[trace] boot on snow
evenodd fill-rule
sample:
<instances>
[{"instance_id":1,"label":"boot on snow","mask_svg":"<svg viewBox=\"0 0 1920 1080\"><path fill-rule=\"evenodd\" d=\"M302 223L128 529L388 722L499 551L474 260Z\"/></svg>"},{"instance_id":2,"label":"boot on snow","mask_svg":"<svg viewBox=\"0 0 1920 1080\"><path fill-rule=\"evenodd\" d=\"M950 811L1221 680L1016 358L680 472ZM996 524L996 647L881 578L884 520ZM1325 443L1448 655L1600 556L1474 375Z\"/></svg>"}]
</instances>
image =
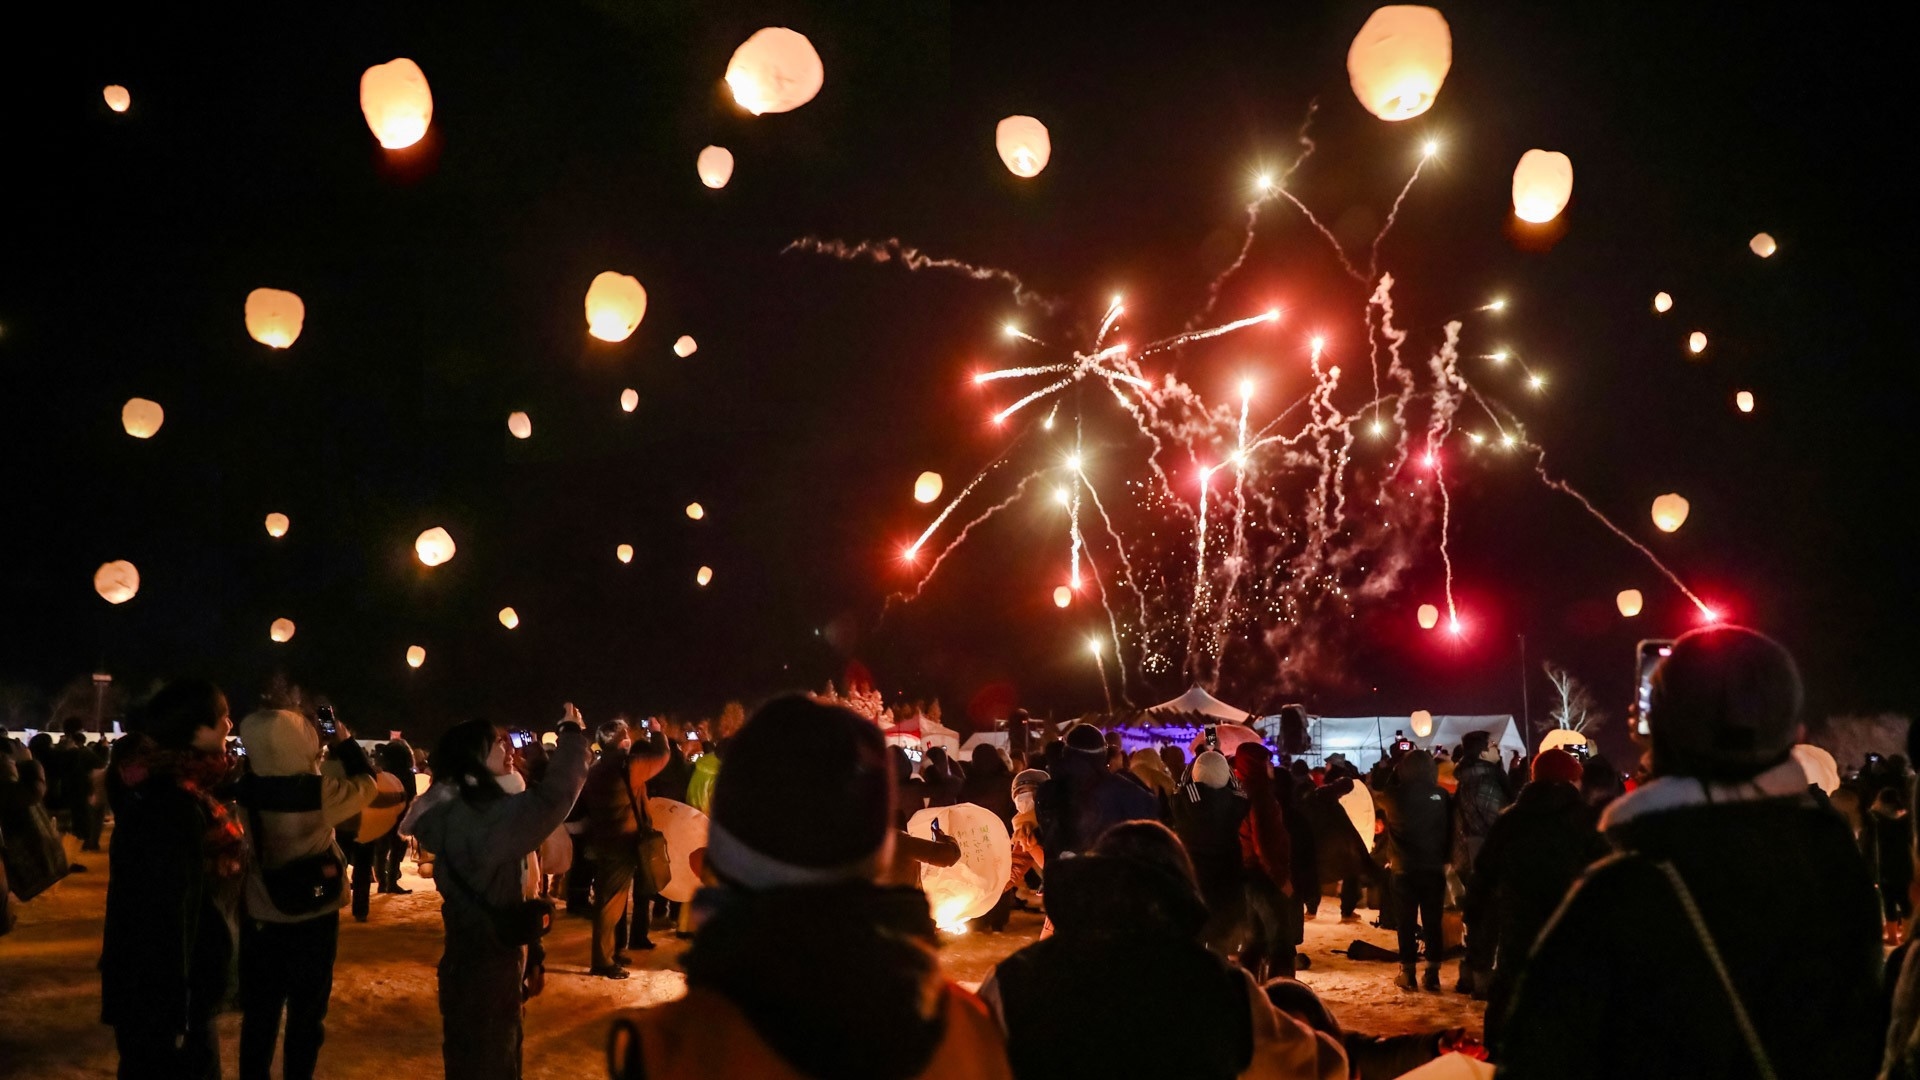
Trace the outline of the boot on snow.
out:
<instances>
[{"instance_id":1,"label":"boot on snow","mask_svg":"<svg viewBox=\"0 0 1920 1080\"><path fill-rule=\"evenodd\" d=\"M1440 965L1436 963L1430 963L1427 967L1421 984L1423 989L1430 992L1440 992L1442 988L1441 980Z\"/></svg>"},{"instance_id":2,"label":"boot on snow","mask_svg":"<svg viewBox=\"0 0 1920 1080\"><path fill-rule=\"evenodd\" d=\"M1396 982L1397 987L1410 991L1418 988L1418 980L1415 965L1407 964L1402 967L1401 975Z\"/></svg>"}]
</instances>

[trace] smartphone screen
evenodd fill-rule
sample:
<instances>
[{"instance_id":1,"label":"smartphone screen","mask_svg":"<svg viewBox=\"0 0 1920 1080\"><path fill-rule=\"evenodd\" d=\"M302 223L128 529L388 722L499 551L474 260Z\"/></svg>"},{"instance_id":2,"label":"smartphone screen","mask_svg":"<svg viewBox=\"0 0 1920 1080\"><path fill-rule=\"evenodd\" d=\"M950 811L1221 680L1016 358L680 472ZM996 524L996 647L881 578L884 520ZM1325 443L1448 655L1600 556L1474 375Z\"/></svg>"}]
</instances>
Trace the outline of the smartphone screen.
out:
<instances>
[{"instance_id":1,"label":"smartphone screen","mask_svg":"<svg viewBox=\"0 0 1920 1080\"><path fill-rule=\"evenodd\" d=\"M334 710L330 705L321 705L317 711L317 725L324 734L331 736L337 734L337 727Z\"/></svg>"},{"instance_id":2,"label":"smartphone screen","mask_svg":"<svg viewBox=\"0 0 1920 1080\"><path fill-rule=\"evenodd\" d=\"M514 731L510 733L512 745L518 748L523 748L531 744L533 740L531 733L523 731Z\"/></svg>"},{"instance_id":3,"label":"smartphone screen","mask_svg":"<svg viewBox=\"0 0 1920 1080\"><path fill-rule=\"evenodd\" d=\"M1641 735L1650 734L1647 719L1651 701L1652 677L1661 660L1672 654L1672 639L1649 639L1640 641L1636 646L1635 665L1636 688L1635 713L1637 720L1637 733Z\"/></svg>"}]
</instances>

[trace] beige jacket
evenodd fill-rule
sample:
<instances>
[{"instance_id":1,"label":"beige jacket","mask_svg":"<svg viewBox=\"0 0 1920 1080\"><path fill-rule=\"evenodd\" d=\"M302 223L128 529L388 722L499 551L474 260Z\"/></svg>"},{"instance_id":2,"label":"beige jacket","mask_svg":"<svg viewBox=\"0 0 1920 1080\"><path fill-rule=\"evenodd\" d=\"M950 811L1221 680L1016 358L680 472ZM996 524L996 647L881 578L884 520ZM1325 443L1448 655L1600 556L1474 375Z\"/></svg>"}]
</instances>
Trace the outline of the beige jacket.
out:
<instances>
[{"instance_id":1,"label":"beige jacket","mask_svg":"<svg viewBox=\"0 0 1920 1080\"><path fill-rule=\"evenodd\" d=\"M245 717L239 730L252 776L262 778L318 776L318 809L295 811L241 809L239 816L248 837L251 854L245 889L246 916L260 921L287 923L321 917L346 906L351 898L344 883L337 902L326 909L295 916L280 912L270 901L261 873L262 867L277 867L300 858L330 851L345 865L345 859L334 837L334 828L367 808L377 793L376 781L361 749L351 742L341 743L334 751L335 757L323 763L318 731L301 715L287 710L262 710Z\"/></svg>"}]
</instances>

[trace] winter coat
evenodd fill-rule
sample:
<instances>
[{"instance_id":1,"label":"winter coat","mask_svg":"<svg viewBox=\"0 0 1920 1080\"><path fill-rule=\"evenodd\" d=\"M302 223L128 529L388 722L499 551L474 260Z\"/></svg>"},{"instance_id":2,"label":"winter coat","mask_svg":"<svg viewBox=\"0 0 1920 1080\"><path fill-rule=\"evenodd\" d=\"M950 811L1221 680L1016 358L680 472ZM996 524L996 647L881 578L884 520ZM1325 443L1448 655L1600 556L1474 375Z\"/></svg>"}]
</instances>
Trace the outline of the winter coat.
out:
<instances>
[{"instance_id":1,"label":"winter coat","mask_svg":"<svg viewBox=\"0 0 1920 1080\"><path fill-rule=\"evenodd\" d=\"M349 904L349 889L341 888L335 902L323 909L294 915L281 912L271 901L261 869L282 866L292 861L330 851L343 869L346 863L333 830L368 807L378 793L373 771L363 749L351 739L333 744L323 765L318 730L299 714L284 710L261 710L241 721L240 735L250 771L240 785L238 800L246 810L239 815L249 835L252 853L245 891L246 916L262 922L292 923L322 917Z\"/></svg>"},{"instance_id":2,"label":"winter coat","mask_svg":"<svg viewBox=\"0 0 1920 1080\"><path fill-rule=\"evenodd\" d=\"M1545 928L1519 984L1498 1056L1503 1077L1567 1080L1627 1076L1648 1079L1757 1076L1728 997L1660 862L1670 863L1685 883L1778 1076L1847 1079L1875 1076L1885 1030L1879 995L1882 959L1879 914L1871 880L1840 816L1810 797L1802 769L1790 759L1743 784L1706 786L1690 777L1660 777L1611 804L1601 827L1616 853L1588 868Z\"/></svg>"},{"instance_id":3,"label":"winter coat","mask_svg":"<svg viewBox=\"0 0 1920 1080\"><path fill-rule=\"evenodd\" d=\"M1273 777L1269 767L1255 765L1237 770L1248 804L1248 811L1239 828L1242 863L1247 870L1262 873L1283 893L1290 889L1292 852L1290 837L1284 821L1284 812L1278 800Z\"/></svg>"},{"instance_id":4,"label":"winter coat","mask_svg":"<svg viewBox=\"0 0 1920 1080\"><path fill-rule=\"evenodd\" d=\"M1437 784L1437 771L1433 758L1423 750L1415 749L1407 753L1393 768L1394 782L1374 792L1386 824L1389 866L1396 873L1445 871L1451 846L1451 800Z\"/></svg>"},{"instance_id":5,"label":"winter coat","mask_svg":"<svg viewBox=\"0 0 1920 1080\"><path fill-rule=\"evenodd\" d=\"M667 740L658 732L650 732L647 744L635 744L624 750L606 750L588 770L584 788L578 793L588 812L585 838L595 858L632 859L635 855L643 832L653 826L646 811L647 783L668 764Z\"/></svg>"},{"instance_id":6,"label":"winter coat","mask_svg":"<svg viewBox=\"0 0 1920 1080\"><path fill-rule=\"evenodd\" d=\"M1171 804L1175 831L1185 847L1192 862L1202 897L1211 909L1219 909L1241 888L1243 862L1240 832L1249 812L1248 800L1230 787L1215 788L1191 782L1180 786Z\"/></svg>"},{"instance_id":7,"label":"winter coat","mask_svg":"<svg viewBox=\"0 0 1920 1080\"><path fill-rule=\"evenodd\" d=\"M1065 754L1058 771L1036 791L1036 811L1040 824L1046 863L1052 867L1063 853L1088 851L1108 827L1129 820L1157 820L1157 809L1153 796L1141 786L1106 771L1103 750L1099 756L1071 750Z\"/></svg>"},{"instance_id":8,"label":"winter coat","mask_svg":"<svg viewBox=\"0 0 1920 1080\"><path fill-rule=\"evenodd\" d=\"M1496 819L1509 803L1507 779L1499 764L1476 757L1457 762L1454 772L1456 784L1453 800L1455 834L1451 862L1463 878L1470 877L1482 846Z\"/></svg>"},{"instance_id":9,"label":"winter coat","mask_svg":"<svg viewBox=\"0 0 1920 1080\"><path fill-rule=\"evenodd\" d=\"M1056 933L1002 960L980 992L1007 1031L1007 1051L1016 1077L1180 1077L1187 1080L1268 1077L1334 1080L1347 1076L1347 1061L1336 1040L1318 1034L1273 1007L1251 976L1205 949L1196 938L1207 914L1191 887L1157 868L1120 857L1089 855L1054 866L1048 890L1048 908ZM1152 1027L1173 1037L1130 1039L1114 1028L1125 1017L1151 1018Z\"/></svg>"},{"instance_id":10,"label":"winter coat","mask_svg":"<svg viewBox=\"0 0 1920 1080\"><path fill-rule=\"evenodd\" d=\"M30 900L65 877L71 870L60 834L45 805L47 786L42 766L34 760L16 764L11 761L0 763L0 844L4 844L8 859L15 867L9 888L23 900Z\"/></svg>"},{"instance_id":11,"label":"winter coat","mask_svg":"<svg viewBox=\"0 0 1920 1080\"><path fill-rule=\"evenodd\" d=\"M960 788L959 801L978 805L995 813L1010 828L1016 810L1011 793L1012 774L998 748L988 745L976 747L966 777Z\"/></svg>"}]
</instances>

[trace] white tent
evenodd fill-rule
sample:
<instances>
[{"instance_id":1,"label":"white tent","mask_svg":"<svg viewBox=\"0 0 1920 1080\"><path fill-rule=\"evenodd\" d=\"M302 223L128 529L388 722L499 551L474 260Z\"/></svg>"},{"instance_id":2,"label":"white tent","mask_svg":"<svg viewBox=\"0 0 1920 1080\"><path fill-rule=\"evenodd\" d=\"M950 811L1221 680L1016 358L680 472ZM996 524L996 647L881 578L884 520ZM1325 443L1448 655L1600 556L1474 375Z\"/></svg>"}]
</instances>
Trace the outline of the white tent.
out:
<instances>
[{"instance_id":1,"label":"white tent","mask_svg":"<svg viewBox=\"0 0 1920 1080\"><path fill-rule=\"evenodd\" d=\"M1195 685L1178 697L1147 709L1148 714L1199 714L1221 721L1236 723L1248 722L1249 714L1224 703L1213 696L1204 689Z\"/></svg>"},{"instance_id":2,"label":"white tent","mask_svg":"<svg viewBox=\"0 0 1920 1080\"><path fill-rule=\"evenodd\" d=\"M1409 716L1309 717L1310 750L1303 756L1311 765L1323 765L1327 754L1339 753L1363 771L1390 752L1397 732L1424 749L1456 747L1469 731L1487 731L1505 759L1526 749L1516 721L1510 714L1493 715L1434 715L1431 735L1423 738L1414 734ZM1277 728L1278 718L1263 718L1258 725L1264 729L1269 722Z\"/></svg>"}]
</instances>

